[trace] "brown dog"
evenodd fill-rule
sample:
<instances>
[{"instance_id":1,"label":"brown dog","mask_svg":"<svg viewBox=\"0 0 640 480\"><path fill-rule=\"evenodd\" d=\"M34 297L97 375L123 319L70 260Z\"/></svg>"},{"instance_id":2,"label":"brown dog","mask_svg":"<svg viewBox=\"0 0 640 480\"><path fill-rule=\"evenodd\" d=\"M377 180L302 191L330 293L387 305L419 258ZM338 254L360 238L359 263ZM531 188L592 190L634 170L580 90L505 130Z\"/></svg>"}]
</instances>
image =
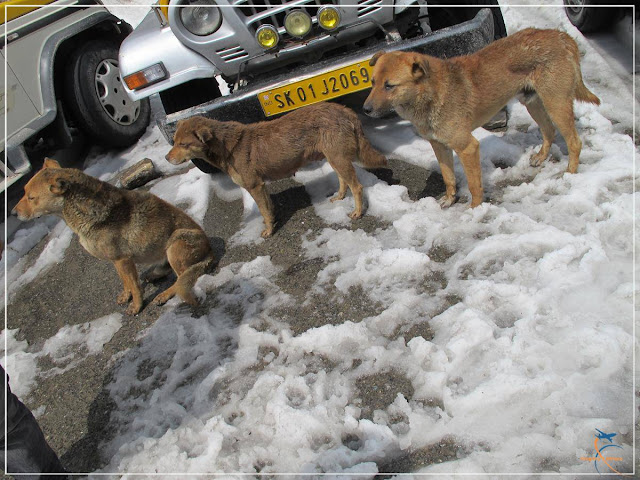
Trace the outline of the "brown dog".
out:
<instances>
[{"instance_id":1,"label":"brown dog","mask_svg":"<svg viewBox=\"0 0 640 480\"><path fill-rule=\"evenodd\" d=\"M25 185L25 195L12 211L20 220L25 221L47 214L59 215L79 237L80 244L93 256L113 262L125 288L117 297L118 304L125 304L133 299L126 312L132 316L142 309L143 301L135 263L153 263L168 262L178 276L176 282L169 288L154 298L153 304L163 304L176 294L189 304L198 304L191 287L215 260L207 238L201 227L181 210L147 192L123 190L89 176L78 170L62 168L55 160L46 159L43 168Z\"/></svg>"},{"instance_id":2,"label":"brown dog","mask_svg":"<svg viewBox=\"0 0 640 480\"><path fill-rule=\"evenodd\" d=\"M573 100L600 104L599 99L584 86L580 69L578 48L575 41L567 34L554 30L539 30L530 28L496 41L473 54L444 60L416 53L404 52L378 53L372 57L372 89L364 105L364 112L371 116L378 117L393 111L413 123L419 134L431 143L441 168L447 192L440 202L444 208L454 203L456 191L452 149L458 154L466 175L472 197L471 208L483 202L483 192L478 141L470 133L490 119L513 97L521 93L521 100L541 129L543 140L541 149L531 157L530 164L538 167L547 158L557 127L567 143L569 154L568 172L573 173L577 171L582 143L576 131L573 108Z\"/></svg>"},{"instance_id":3,"label":"brown dog","mask_svg":"<svg viewBox=\"0 0 640 480\"><path fill-rule=\"evenodd\" d=\"M265 188L265 181L290 177L303 165L326 157L339 178L339 192L330 201L343 200L348 186L354 196L355 208L349 216L353 219L362 217L362 188L352 163L357 157L365 166L378 167L386 164L386 159L372 147L364 135L360 121L351 109L332 103L318 103L292 112L278 119L246 125L236 122L222 122L201 117L193 117L179 122L174 138L174 146L165 157L169 162L176 165L194 159L201 159L227 173L236 184L246 189L256 202L266 224L261 237L268 237L273 233L275 222L272 202Z\"/></svg>"}]
</instances>

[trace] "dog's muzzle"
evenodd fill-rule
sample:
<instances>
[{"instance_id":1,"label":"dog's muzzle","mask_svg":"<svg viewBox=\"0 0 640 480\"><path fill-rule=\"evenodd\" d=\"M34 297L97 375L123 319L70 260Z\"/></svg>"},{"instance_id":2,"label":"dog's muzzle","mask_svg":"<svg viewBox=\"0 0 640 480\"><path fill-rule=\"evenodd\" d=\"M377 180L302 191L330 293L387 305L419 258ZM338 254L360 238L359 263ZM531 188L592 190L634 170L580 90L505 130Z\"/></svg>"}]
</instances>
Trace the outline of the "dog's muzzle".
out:
<instances>
[{"instance_id":1,"label":"dog's muzzle","mask_svg":"<svg viewBox=\"0 0 640 480\"><path fill-rule=\"evenodd\" d=\"M380 118L389 114L393 113L393 109L387 110L382 110L374 108L372 105L366 102L363 106L363 112L368 116L374 118Z\"/></svg>"},{"instance_id":2,"label":"dog's muzzle","mask_svg":"<svg viewBox=\"0 0 640 480\"><path fill-rule=\"evenodd\" d=\"M364 113L368 116L374 118L380 118L390 114L393 113L393 110L388 111L376 110L369 106L364 106L363 109Z\"/></svg>"},{"instance_id":3,"label":"dog's muzzle","mask_svg":"<svg viewBox=\"0 0 640 480\"><path fill-rule=\"evenodd\" d=\"M20 221L25 222L30 220L33 218L38 218L36 217L28 217L23 215L17 211L17 207L14 207L11 211L11 215L17 216L17 217Z\"/></svg>"},{"instance_id":4,"label":"dog's muzzle","mask_svg":"<svg viewBox=\"0 0 640 480\"><path fill-rule=\"evenodd\" d=\"M166 160L170 163L174 165L179 165L187 161L187 159L185 158L181 159L172 157L171 152L169 152L165 157Z\"/></svg>"}]
</instances>

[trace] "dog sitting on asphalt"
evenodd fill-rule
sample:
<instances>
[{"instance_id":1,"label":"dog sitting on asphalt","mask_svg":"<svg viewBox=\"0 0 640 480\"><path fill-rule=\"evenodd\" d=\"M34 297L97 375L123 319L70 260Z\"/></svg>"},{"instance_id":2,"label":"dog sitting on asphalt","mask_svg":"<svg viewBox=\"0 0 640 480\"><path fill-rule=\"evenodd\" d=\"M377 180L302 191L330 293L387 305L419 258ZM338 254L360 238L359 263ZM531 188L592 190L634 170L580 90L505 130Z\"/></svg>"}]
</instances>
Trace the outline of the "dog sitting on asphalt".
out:
<instances>
[{"instance_id":1,"label":"dog sitting on asphalt","mask_svg":"<svg viewBox=\"0 0 640 480\"><path fill-rule=\"evenodd\" d=\"M139 313L144 304L135 263L152 264L165 264L164 268L158 267L155 272L158 277L161 273L168 274L167 261L178 277L174 284L154 298L152 304L162 305L176 294L183 300L192 305L197 305L197 300L191 289L198 278L206 272L215 259L207 237L201 227L184 212L148 192L132 191L117 188L74 169L61 168L55 160L45 159L44 167L25 185L25 195L11 212L24 222L48 214L59 215L79 237L80 244L93 256L113 262L124 288L117 298L117 303L123 305L132 300L125 313L132 315Z\"/></svg>"},{"instance_id":2,"label":"dog sitting on asphalt","mask_svg":"<svg viewBox=\"0 0 640 480\"><path fill-rule=\"evenodd\" d=\"M195 159L201 159L227 173L236 184L246 189L254 199L266 224L261 237L271 237L275 227L275 216L272 202L265 188L265 182L290 177L305 164L326 158L338 176L339 190L332 202L344 199L349 186L355 201L355 209L348 215L354 220L363 215L362 188L352 163L357 158L367 167L380 167L386 165L386 158L374 149L364 135L361 124L355 112L343 106L332 103L319 103L294 111L274 120L245 125L237 122L223 122L196 116L179 122L174 137L174 146L165 157L169 162L176 165Z\"/></svg>"},{"instance_id":3,"label":"dog sitting on asphalt","mask_svg":"<svg viewBox=\"0 0 640 480\"><path fill-rule=\"evenodd\" d=\"M542 131L543 142L539 151L530 157L531 166L540 166L548 158L556 126L567 143L569 158L567 172L576 173L582 144L575 127L573 100L599 104L600 100L584 86L580 66L580 56L576 42L568 34L553 30L542 30L529 28L496 41L473 54L444 60L412 52L379 52L372 57L372 89L363 107L365 113L373 117L379 117L394 111L402 118L411 121L421 136L430 141L440 165L447 191L440 201L441 206L447 207L455 202L456 190L452 150L456 152L464 168L472 198L471 207L479 205L483 199L479 144L472 134L474 129L486 123L512 98L518 96Z\"/></svg>"}]
</instances>

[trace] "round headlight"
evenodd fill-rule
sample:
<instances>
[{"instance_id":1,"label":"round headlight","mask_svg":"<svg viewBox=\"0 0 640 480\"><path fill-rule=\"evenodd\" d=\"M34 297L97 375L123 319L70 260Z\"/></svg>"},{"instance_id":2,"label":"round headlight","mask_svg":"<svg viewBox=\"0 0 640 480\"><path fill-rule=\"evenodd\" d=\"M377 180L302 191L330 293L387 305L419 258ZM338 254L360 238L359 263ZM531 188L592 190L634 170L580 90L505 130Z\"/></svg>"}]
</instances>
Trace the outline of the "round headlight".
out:
<instances>
[{"instance_id":1,"label":"round headlight","mask_svg":"<svg viewBox=\"0 0 640 480\"><path fill-rule=\"evenodd\" d=\"M187 30L194 35L203 36L209 35L218 30L222 22L222 16L220 11L213 0L185 0L180 8L180 19Z\"/></svg>"},{"instance_id":2,"label":"round headlight","mask_svg":"<svg viewBox=\"0 0 640 480\"><path fill-rule=\"evenodd\" d=\"M292 36L302 38L310 32L312 25L311 17L303 10L292 10L287 15L284 22L285 30Z\"/></svg>"},{"instance_id":3,"label":"round headlight","mask_svg":"<svg viewBox=\"0 0 640 480\"><path fill-rule=\"evenodd\" d=\"M270 49L276 46L279 40L279 35L277 31L273 26L269 25L263 25L258 28L255 35L258 42L262 47L266 49Z\"/></svg>"},{"instance_id":4,"label":"round headlight","mask_svg":"<svg viewBox=\"0 0 640 480\"><path fill-rule=\"evenodd\" d=\"M317 15L318 22L323 29L328 30L333 30L337 28L340 24L340 20L341 20L339 11L335 7L327 6L320 9Z\"/></svg>"}]
</instances>

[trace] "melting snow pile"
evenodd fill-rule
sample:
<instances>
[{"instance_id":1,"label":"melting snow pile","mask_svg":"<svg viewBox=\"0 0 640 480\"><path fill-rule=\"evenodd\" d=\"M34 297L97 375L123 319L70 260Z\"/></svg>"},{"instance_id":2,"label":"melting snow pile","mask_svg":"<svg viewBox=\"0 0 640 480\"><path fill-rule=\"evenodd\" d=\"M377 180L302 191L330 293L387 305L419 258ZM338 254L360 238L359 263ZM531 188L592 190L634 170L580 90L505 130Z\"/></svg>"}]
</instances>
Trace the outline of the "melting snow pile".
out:
<instances>
[{"instance_id":1,"label":"melting snow pile","mask_svg":"<svg viewBox=\"0 0 640 480\"><path fill-rule=\"evenodd\" d=\"M6 362L7 372L11 377L10 382L12 391L20 398L25 398L34 386L38 376L47 377L58 375L79 365L89 355L94 355L100 352L122 325L121 320L122 314L115 313L86 323L62 327L53 337L49 338L39 350L30 349L26 341L16 340L17 329L11 330L3 330L0 336L0 354L4 358L6 353ZM45 372L41 372L38 366L38 360L46 357L55 366Z\"/></svg>"}]
</instances>

